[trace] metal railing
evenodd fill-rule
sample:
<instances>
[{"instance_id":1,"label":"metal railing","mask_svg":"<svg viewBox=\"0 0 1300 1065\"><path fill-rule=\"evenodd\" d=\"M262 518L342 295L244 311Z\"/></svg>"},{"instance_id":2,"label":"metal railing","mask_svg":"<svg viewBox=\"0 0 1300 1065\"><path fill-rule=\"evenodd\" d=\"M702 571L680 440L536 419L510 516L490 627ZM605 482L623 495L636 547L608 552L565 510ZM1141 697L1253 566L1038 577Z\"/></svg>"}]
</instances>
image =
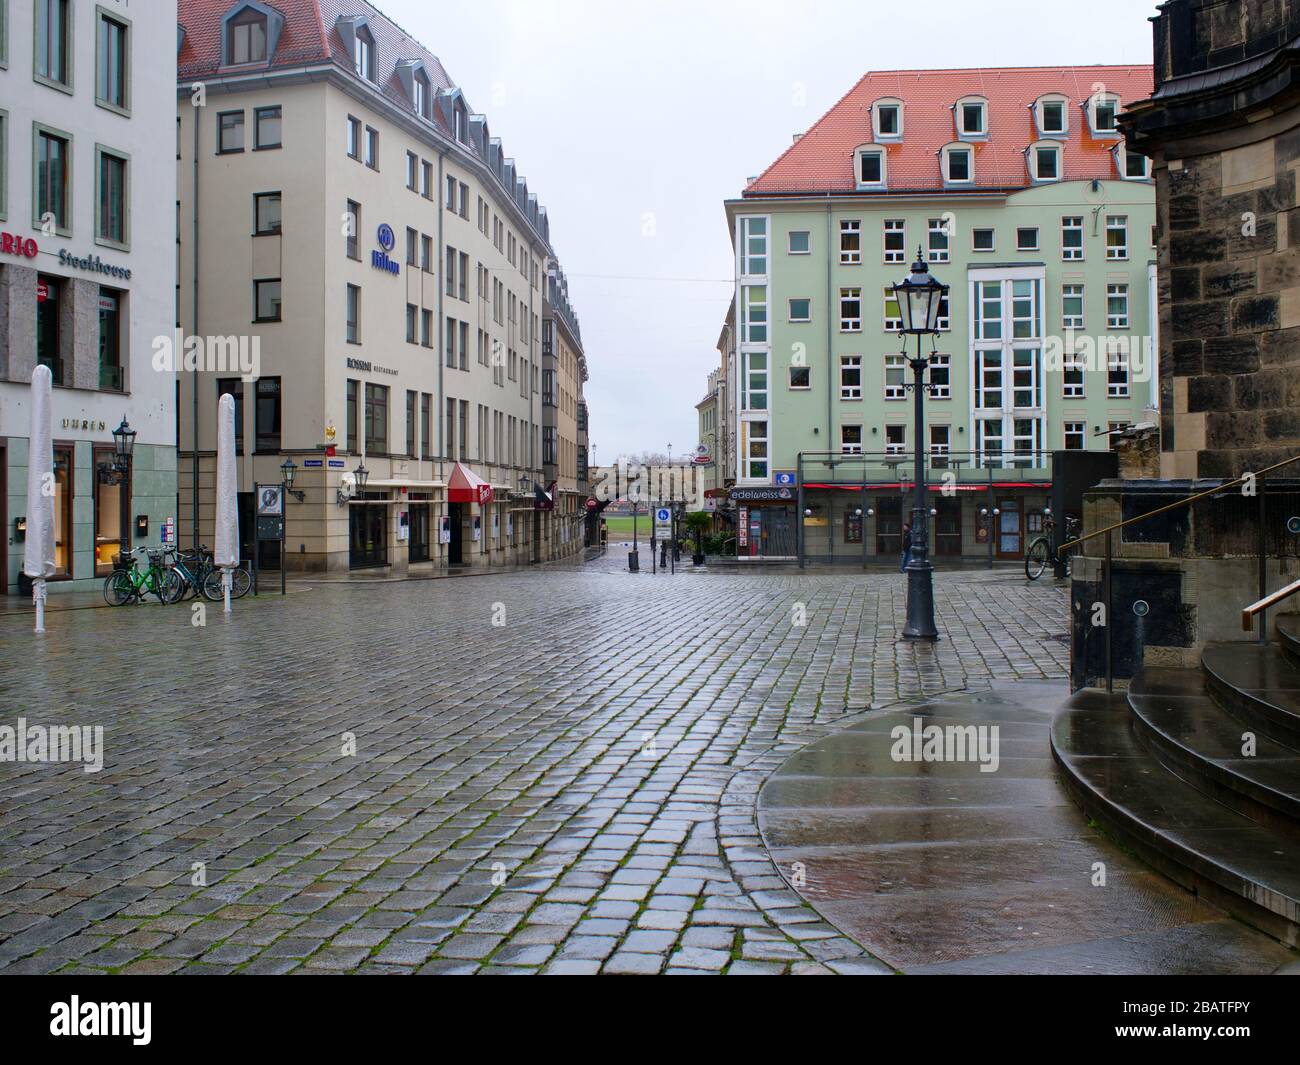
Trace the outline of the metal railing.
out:
<instances>
[{"instance_id":1,"label":"metal railing","mask_svg":"<svg viewBox=\"0 0 1300 1065\"><path fill-rule=\"evenodd\" d=\"M1114 534L1159 516L1194 506L1198 502L1213 498L1222 498L1232 489L1250 487L1251 491L1241 493L1246 498L1257 498L1258 514L1255 551L1258 562L1259 600L1242 611L1243 630L1250 631L1250 618L1259 617L1259 643L1267 641L1267 609L1300 591L1300 581L1271 595L1267 593L1268 528L1267 521L1267 501L1263 480L1269 474L1300 461L1300 455L1295 455L1255 472L1248 472L1239 477L1206 490L1075 538L1061 545L1060 552L1064 553L1099 537L1105 537L1102 578L1106 640L1105 645L1105 664L1107 692L1114 691L1114 650L1113 597Z\"/></svg>"}]
</instances>

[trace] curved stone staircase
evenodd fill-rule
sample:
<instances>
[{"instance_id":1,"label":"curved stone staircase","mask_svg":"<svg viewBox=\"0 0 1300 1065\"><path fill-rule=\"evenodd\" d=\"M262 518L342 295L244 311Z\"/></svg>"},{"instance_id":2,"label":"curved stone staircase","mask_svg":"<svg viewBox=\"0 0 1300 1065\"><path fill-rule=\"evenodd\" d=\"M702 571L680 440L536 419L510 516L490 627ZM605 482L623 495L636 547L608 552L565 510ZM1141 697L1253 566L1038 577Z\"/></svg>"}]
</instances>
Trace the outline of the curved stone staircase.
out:
<instances>
[{"instance_id":1,"label":"curved stone staircase","mask_svg":"<svg viewBox=\"0 0 1300 1065\"><path fill-rule=\"evenodd\" d=\"M1124 694L1087 690L1076 693L1057 714L1052 726L1052 749L1067 789L1088 816L1166 875L1292 947L1300 944L1300 614L1277 618L1277 642L1270 644L1231 643L1207 645L1199 669L1145 668Z\"/></svg>"}]
</instances>

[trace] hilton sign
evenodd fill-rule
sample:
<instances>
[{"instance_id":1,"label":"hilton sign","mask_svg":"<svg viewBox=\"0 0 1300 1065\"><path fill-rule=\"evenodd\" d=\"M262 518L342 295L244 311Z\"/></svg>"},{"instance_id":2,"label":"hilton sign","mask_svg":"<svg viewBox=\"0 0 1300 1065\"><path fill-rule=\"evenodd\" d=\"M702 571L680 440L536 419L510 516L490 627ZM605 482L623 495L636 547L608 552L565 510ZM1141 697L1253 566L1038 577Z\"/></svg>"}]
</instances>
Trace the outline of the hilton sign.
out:
<instances>
[{"instance_id":1,"label":"hilton sign","mask_svg":"<svg viewBox=\"0 0 1300 1065\"><path fill-rule=\"evenodd\" d=\"M379 226L377 232L377 240L381 249L372 251L372 267L394 275L400 275L400 265L389 257L388 252L392 251L395 245L395 237L392 228L385 222Z\"/></svg>"}]
</instances>

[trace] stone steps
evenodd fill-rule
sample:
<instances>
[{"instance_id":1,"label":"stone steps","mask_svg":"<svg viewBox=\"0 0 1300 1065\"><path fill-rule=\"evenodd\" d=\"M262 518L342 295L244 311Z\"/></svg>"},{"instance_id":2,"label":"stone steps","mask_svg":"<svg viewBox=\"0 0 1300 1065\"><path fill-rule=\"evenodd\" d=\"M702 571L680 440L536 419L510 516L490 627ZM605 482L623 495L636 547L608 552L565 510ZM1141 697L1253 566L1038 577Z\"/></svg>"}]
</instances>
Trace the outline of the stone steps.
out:
<instances>
[{"instance_id":1,"label":"stone steps","mask_svg":"<svg viewBox=\"0 0 1300 1065\"><path fill-rule=\"evenodd\" d=\"M1242 723L1224 713L1207 692L1203 676L1194 670L1147 668L1132 683L1127 694L1135 737L1166 768L1202 792L1251 819L1300 840L1300 757L1297 752L1262 735L1255 735L1253 755L1244 754L1247 744Z\"/></svg>"},{"instance_id":2,"label":"stone steps","mask_svg":"<svg viewBox=\"0 0 1300 1065\"><path fill-rule=\"evenodd\" d=\"M1279 647L1288 658L1295 663L1300 664L1300 613L1277 616L1275 623Z\"/></svg>"},{"instance_id":3,"label":"stone steps","mask_svg":"<svg viewBox=\"0 0 1300 1065\"><path fill-rule=\"evenodd\" d=\"M1208 644L1202 654L1201 662L1208 691L1219 705L1231 715L1276 742L1300 753L1300 665L1271 644L1241 643Z\"/></svg>"},{"instance_id":4,"label":"stone steps","mask_svg":"<svg viewBox=\"0 0 1300 1065\"><path fill-rule=\"evenodd\" d=\"M1084 690L1075 694L1058 712L1052 726L1052 750L1066 788L1084 811L1115 837L1130 845L1143 859L1184 887L1199 893L1290 946L1300 944L1300 843L1295 836L1256 820L1214 798L1174 772L1137 738L1141 728L1154 745L1157 730L1171 748L1181 747L1185 763L1212 763L1213 743L1226 744L1229 733L1202 725L1201 732L1181 730L1176 720L1161 721L1154 712L1140 722L1126 695ZM1272 810L1275 818L1287 815L1261 801L1263 782L1255 778L1246 785L1243 774L1239 794L1256 793L1255 802ZM1195 691L1187 677L1171 683L1188 702ZM1155 698L1140 689L1134 699ZM1198 773L1212 774L1205 764L1198 764ZM1179 764L1162 746L1161 754Z\"/></svg>"}]
</instances>

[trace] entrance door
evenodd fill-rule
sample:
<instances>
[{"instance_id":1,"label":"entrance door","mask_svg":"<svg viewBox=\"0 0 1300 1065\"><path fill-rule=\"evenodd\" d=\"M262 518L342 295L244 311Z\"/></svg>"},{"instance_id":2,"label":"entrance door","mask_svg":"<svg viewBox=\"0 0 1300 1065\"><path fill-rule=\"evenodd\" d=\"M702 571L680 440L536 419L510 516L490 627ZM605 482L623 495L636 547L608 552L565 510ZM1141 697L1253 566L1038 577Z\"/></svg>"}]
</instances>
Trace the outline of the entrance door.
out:
<instances>
[{"instance_id":1,"label":"entrance door","mask_svg":"<svg viewBox=\"0 0 1300 1065\"><path fill-rule=\"evenodd\" d=\"M408 558L411 563L426 562L430 556L429 528L430 524L430 509L428 504L412 504L409 509L409 547Z\"/></svg>"},{"instance_id":2,"label":"entrance door","mask_svg":"<svg viewBox=\"0 0 1300 1065\"><path fill-rule=\"evenodd\" d=\"M463 565L463 504L457 503L449 503L448 507L450 531L450 540L448 546L448 565Z\"/></svg>"},{"instance_id":3,"label":"entrance door","mask_svg":"<svg viewBox=\"0 0 1300 1065\"><path fill-rule=\"evenodd\" d=\"M756 509L754 513L761 515L761 554L770 557L791 557L796 554L795 529L792 509L787 507L767 507Z\"/></svg>"},{"instance_id":4,"label":"entrance door","mask_svg":"<svg viewBox=\"0 0 1300 1065\"><path fill-rule=\"evenodd\" d=\"M1023 514L1022 501L1017 498L1001 498L998 503L1000 513L997 519L997 538L996 552L998 558L1017 559L1023 557Z\"/></svg>"},{"instance_id":5,"label":"entrance door","mask_svg":"<svg viewBox=\"0 0 1300 1065\"><path fill-rule=\"evenodd\" d=\"M941 497L937 503L937 515L935 519L935 548L937 556L960 556L962 552L962 508L960 499Z\"/></svg>"},{"instance_id":6,"label":"entrance door","mask_svg":"<svg viewBox=\"0 0 1300 1065\"><path fill-rule=\"evenodd\" d=\"M349 507L350 541L350 568L356 569L378 567L386 564L386 506L382 504L372 505L361 503L352 503Z\"/></svg>"},{"instance_id":7,"label":"entrance door","mask_svg":"<svg viewBox=\"0 0 1300 1065\"><path fill-rule=\"evenodd\" d=\"M877 554L884 556L901 556L902 510L903 501L901 497L878 497L875 502L877 541Z\"/></svg>"}]
</instances>

